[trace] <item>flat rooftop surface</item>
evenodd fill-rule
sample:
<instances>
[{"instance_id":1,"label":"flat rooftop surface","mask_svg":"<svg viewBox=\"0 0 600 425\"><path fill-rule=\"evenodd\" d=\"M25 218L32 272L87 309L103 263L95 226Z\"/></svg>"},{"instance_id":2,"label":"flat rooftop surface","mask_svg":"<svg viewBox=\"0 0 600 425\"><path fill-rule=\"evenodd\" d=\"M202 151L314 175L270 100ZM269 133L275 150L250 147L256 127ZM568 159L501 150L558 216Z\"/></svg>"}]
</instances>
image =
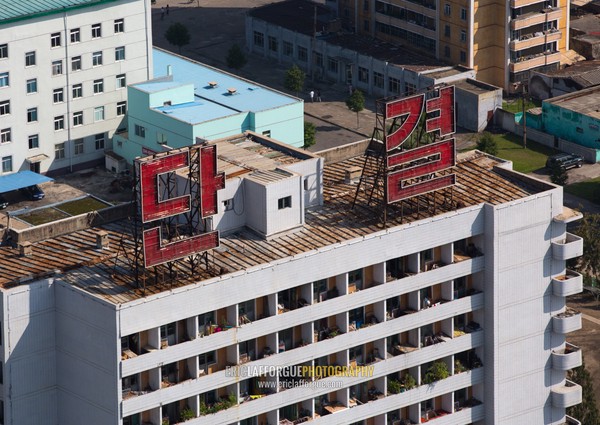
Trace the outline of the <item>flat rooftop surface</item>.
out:
<instances>
[{"instance_id":1,"label":"flat rooftop surface","mask_svg":"<svg viewBox=\"0 0 600 425\"><path fill-rule=\"evenodd\" d=\"M588 116L600 119L600 86L596 86L575 92L563 95L544 101L546 103L564 108Z\"/></svg>"},{"instance_id":2,"label":"flat rooftop surface","mask_svg":"<svg viewBox=\"0 0 600 425\"><path fill-rule=\"evenodd\" d=\"M180 273L176 282L165 282L149 272L140 279L148 283L145 291L136 286L127 258L131 253L134 245L130 235L132 230L126 220L105 225L102 229L108 232L110 241L109 247L102 250L96 249L96 229L88 229L32 244L33 256L19 257L19 249L5 246L0 247L0 286L7 287L53 274L55 270L69 270L60 278L114 304L125 303L178 286L194 283L218 276L223 271L231 273L356 238L382 231L377 218L371 209L367 208L364 195L360 195L355 210L350 209L357 185L344 183L346 169L350 167L363 167L364 157L360 156L342 162L326 165L324 171L324 203L322 207L306 210L306 224L292 235L285 235L266 240L259 237L252 231L244 229L221 238L221 249L211 251L209 255L210 270L201 269L194 277L185 277ZM414 199L403 203L404 217L402 222L398 207L388 213L388 228L405 223L427 218L461 208L487 203L498 204L517 200L550 188L542 182L515 174L513 179L492 169L498 162L486 156L471 153L468 158L460 160L454 170L457 176L457 184L453 190L453 204L446 202L441 195L435 198L435 206L416 208ZM169 275L161 272L158 276Z\"/></svg>"},{"instance_id":3,"label":"flat rooftop surface","mask_svg":"<svg viewBox=\"0 0 600 425\"><path fill-rule=\"evenodd\" d=\"M211 111L208 104L213 103L212 108L219 108L223 111L229 110L226 115L249 111L256 112L264 111L301 102L301 100L253 82L188 59L176 55L154 47L153 52L154 79L167 76L167 66L172 65L173 84L193 84L195 96L200 104L204 105L206 110ZM172 113L192 120L189 122L207 121L206 117L200 116L196 119L191 119L190 114L197 113L202 114L201 105L193 104L189 108L200 108L195 110L188 110L184 107ZM135 86L141 88L144 84ZM215 83L212 87L210 83Z\"/></svg>"},{"instance_id":4,"label":"flat rooftop surface","mask_svg":"<svg viewBox=\"0 0 600 425\"><path fill-rule=\"evenodd\" d=\"M32 17L62 12L65 9L92 6L96 4L112 3L117 0L16 0L0 0L0 25L6 23L2 21L13 21L34 18Z\"/></svg>"}]
</instances>

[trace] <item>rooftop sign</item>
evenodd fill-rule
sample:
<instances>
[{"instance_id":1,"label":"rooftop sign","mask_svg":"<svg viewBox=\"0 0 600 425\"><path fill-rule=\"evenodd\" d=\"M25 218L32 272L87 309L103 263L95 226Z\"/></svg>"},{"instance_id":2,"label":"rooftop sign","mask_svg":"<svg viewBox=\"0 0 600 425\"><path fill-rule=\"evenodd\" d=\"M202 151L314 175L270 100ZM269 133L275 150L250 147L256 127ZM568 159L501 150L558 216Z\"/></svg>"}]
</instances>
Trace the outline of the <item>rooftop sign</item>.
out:
<instances>
[{"instance_id":1,"label":"rooftop sign","mask_svg":"<svg viewBox=\"0 0 600 425\"><path fill-rule=\"evenodd\" d=\"M219 246L219 236L217 231L200 232L199 227L200 218L205 219L217 213L217 191L225 187L224 173L217 173L217 155L216 146L194 146L151 157L136 160L140 189L140 205L141 223L156 223L156 227L144 228L142 236L144 263L146 268L190 256ZM173 179L177 170L187 170L188 183L185 188L198 188L181 195L177 194L177 186ZM188 235L179 235L179 231L173 232L178 236L168 235L172 240L163 240L163 227L171 231L174 223L177 228L188 227ZM178 221L179 215L188 215L187 226ZM197 215L198 220L188 219L193 215ZM192 185L191 181L197 181L198 185ZM165 223L166 219L172 219Z\"/></svg>"},{"instance_id":2,"label":"rooftop sign","mask_svg":"<svg viewBox=\"0 0 600 425\"><path fill-rule=\"evenodd\" d=\"M437 132L441 138L451 135L455 132L454 86L439 88L437 97L426 99L425 93L397 100L393 100L385 104L385 120L397 118L403 118L403 122L392 132L386 135L385 142L386 156L386 195L387 203L394 203L411 197L454 185L456 181L455 174L438 175L437 173L453 167L456 163L455 142L453 138L447 139L412 149L405 149L402 145L413 133L418 126L424 113L425 115L425 129L427 133Z\"/></svg>"}]
</instances>

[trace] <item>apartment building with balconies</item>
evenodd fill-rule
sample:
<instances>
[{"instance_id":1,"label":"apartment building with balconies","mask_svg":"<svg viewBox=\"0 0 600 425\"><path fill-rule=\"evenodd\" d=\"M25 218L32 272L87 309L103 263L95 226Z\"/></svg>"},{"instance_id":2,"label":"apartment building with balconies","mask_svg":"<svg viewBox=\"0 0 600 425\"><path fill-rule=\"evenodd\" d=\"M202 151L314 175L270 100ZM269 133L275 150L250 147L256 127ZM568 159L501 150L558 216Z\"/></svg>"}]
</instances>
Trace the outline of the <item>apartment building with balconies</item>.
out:
<instances>
[{"instance_id":1,"label":"apartment building with balconies","mask_svg":"<svg viewBox=\"0 0 600 425\"><path fill-rule=\"evenodd\" d=\"M2 160L1 174L26 170L51 174L85 168L103 162L105 150L110 148L112 135L120 125L127 111L127 85L146 80L152 76L150 4L145 0L108 0L98 1L54 0L46 2L14 2L2 0L0 4L0 156Z\"/></svg>"},{"instance_id":2,"label":"apartment building with balconies","mask_svg":"<svg viewBox=\"0 0 600 425\"><path fill-rule=\"evenodd\" d=\"M389 209L385 227L367 203L368 194L361 190L352 209L356 189L351 172L364 164L364 157L347 155L343 149L323 158L250 132L213 142L219 151L219 170L226 172L226 188L218 193L219 209L212 226L221 232L221 245L206 256L207 266L189 276L180 265L151 269L134 278L131 260L134 246L130 220L109 221L95 228L54 225L50 239L48 227L8 231L15 246L0 246L3 381L1 398L5 423L25 425L66 424L227 424L246 425L303 423L380 425L419 424L435 420L437 424L578 424L578 420L565 416L565 408L581 402L581 387L566 379L567 371L581 364L581 351L568 342L568 333L581 327L581 314L566 307L566 296L582 291L582 275L566 269L566 260L582 255L583 240L567 231L566 225L582 216L563 206L562 188L512 171L509 163L476 152L460 157L454 170L458 182L450 196L421 197ZM295 367L317 373L294 374Z\"/></svg>"},{"instance_id":3,"label":"apartment building with balconies","mask_svg":"<svg viewBox=\"0 0 600 425\"><path fill-rule=\"evenodd\" d=\"M569 50L569 2L562 0L521 0L482 2L470 2L462 0L350 0L352 1L326 2L338 15L344 27L358 34L368 35L400 45L413 46L441 60L475 69L479 80L501 87L510 92L521 90L521 84L527 81L531 70L545 71L558 68L561 61L561 54Z\"/></svg>"}]
</instances>

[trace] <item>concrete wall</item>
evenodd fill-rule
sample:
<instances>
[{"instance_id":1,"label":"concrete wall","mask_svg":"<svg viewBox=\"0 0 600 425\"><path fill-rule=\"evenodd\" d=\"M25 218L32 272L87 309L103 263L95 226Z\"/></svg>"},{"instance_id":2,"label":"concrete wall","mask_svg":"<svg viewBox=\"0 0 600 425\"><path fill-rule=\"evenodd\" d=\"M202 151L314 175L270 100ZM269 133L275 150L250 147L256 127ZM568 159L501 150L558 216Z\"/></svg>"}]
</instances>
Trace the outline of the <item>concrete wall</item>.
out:
<instances>
[{"instance_id":1,"label":"concrete wall","mask_svg":"<svg viewBox=\"0 0 600 425\"><path fill-rule=\"evenodd\" d=\"M78 425L82 424L97 425L120 424L119 401L121 397L121 382L118 369L120 357L120 339L117 333L118 326L115 306L97 299L70 285L59 282L55 284L56 302L56 370L58 394L57 404L60 425Z\"/></svg>"},{"instance_id":2,"label":"concrete wall","mask_svg":"<svg viewBox=\"0 0 600 425\"><path fill-rule=\"evenodd\" d=\"M559 150L569 153L574 153L580 155L588 162L594 163L600 161L600 150L596 149L587 148L575 143L562 139L558 139L558 146Z\"/></svg>"},{"instance_id":3,"label":"concrete wall","mask_svg":"<svg viewBox=\"0 0 600 425\"><path fill-rule=\"evenodd\" d=\"M496 110L502 108L502 89L485 84L479 83L473 80L467 80L472 84L477 84L489 87L488 91L484 92L465 90L457 85L455 93L456 115L457 125L471 131L481 132L488 126L488 116L492 117Z\"/></svg>"},{"instance_id":4,"label":"concrete wall","mask_svg":"<svg viewBox=\"0 0 600 425\"><path fill-rule=\"evenodd\" d=\"M321 151L315 153L324 158L325 163L334 163L343 161L347 159L355 157L364 154L370 142L370 139L365 139L363 140L328 149Z\"/></svg>"}]
</instances>

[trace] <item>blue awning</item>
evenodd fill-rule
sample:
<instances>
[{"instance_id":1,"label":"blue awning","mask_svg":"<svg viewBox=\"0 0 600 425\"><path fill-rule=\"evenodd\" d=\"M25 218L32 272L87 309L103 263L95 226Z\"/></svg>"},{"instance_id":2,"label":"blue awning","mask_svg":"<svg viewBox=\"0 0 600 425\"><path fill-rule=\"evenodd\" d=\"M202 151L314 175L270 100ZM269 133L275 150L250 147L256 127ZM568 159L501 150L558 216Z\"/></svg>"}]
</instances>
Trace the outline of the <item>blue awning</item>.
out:
<instances>
[{"instance_id":1,"label":"blue awning","mask_svg":"<svg viewBox=\"0 0 600 425\"><path fill-rule=\"evenodd\" d=\"M54 179L26 170L28 171L21 171L16 173L0 176L0 193L4 193L34 185L51 181Z\"/></svg>"}]
</instances>

